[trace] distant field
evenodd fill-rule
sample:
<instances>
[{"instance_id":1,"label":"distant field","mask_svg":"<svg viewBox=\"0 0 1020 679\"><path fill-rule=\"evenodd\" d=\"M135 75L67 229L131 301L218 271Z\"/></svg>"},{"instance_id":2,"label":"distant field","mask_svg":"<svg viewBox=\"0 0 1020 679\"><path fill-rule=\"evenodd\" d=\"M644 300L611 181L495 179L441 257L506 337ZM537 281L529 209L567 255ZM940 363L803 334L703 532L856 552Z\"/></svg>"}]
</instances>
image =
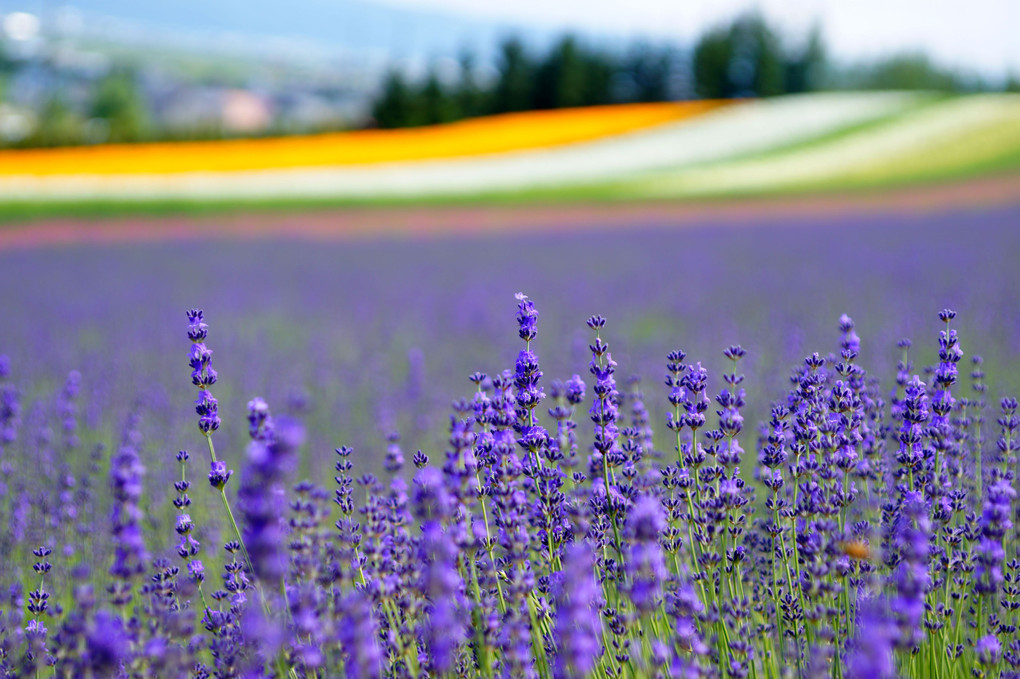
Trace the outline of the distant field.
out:
<instances>
[{"instance_id":1,"label":"distant field","mask_svg":"<svg viewBox=\"0 0 1020 679\"><path fill-rule=\"evenodd\" d=\"M1011 173L1020 168L1020 96L1000 94L947 97L919 94L870 92L817 94L733 103L711 102L619 106L507 115L415 130L377 131L278 139L0 152L0 220L15 221L49 215L100 216L123 212L175 213L242 208L305 208L327 206L597 200L675 200L885 187Z\"/></svg>"},{"instance_id":2,"label":"distant field","mask_svg":"<svg viewBox=\"0 0 1020 679\"><path fill-rule=\"evenodd\" d=\"M323 242L387 238L538 232L559 233L626 229L629 224L661 225L674 229L710 224L722 228L771 220L810 219L823 229L834 220L872 215L918 217L961 210L980 210L1020 206L1020 173L873 190L866 187L836 191L818 191L799 195L769 194L743 197L707 196L682 201L654 199L616 200L592 193L584 200L553 200L536 193L531 199L487 197L457 202L402 200L386 205L353 202L341 207L329 201L283 200L213 204L197 202L135 203L104 202L56 204L63 212L33 213L31 204L7 213L7 224L0 224L0 251L79 243L134 243L219 238L242 240L286 239Z\"/></svg>"}]
</instances>

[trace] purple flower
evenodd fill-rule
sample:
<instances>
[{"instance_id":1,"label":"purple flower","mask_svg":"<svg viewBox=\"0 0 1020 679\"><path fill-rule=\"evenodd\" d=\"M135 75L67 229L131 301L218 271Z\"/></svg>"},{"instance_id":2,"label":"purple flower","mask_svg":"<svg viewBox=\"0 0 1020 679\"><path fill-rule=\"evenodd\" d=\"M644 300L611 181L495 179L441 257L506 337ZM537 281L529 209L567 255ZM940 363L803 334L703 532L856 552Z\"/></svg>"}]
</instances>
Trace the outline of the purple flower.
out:
<instances>
[{"instance_id":1,"label":"purple flower","mask_svg":"<svg viewBox=\"0 0 1020 679\"><path fill-rule=\"evenodd\" d=\"M113 500L112 527L115 549L114 560L109 572L116 577L125 580L144 572L149 555L146 549L140 525L143 515L140 503L142 496L142 480L145 470L136 451L141 438L135 429L136 420L131 417L119 452L111 462L110 479ZM130 601L130 586L124 583L121 594L127 597L122 602Z\"/></svg>"},{"instance_id":2,"label":"purple flower","mask_svg":"<svg viewBox=\"0 0 1020 679\"><path fill-rule=\"evenodd\" d=\"M423 635L431 652L432 669L435 674L442 675L453 669L459 647L464 639L466 626L464 618L464 608L461 603L463 583L456 567L457 549L451 538L434 522L429 522L422 537L421 552L420 556L424 565L421 577L421 591L429 603L429 612Z\"/></svg>"},{"instance_id":3,"label":"purple flower","mask_svg":"<svg viewBox=\"0 0 1020 679\"><path fill-rule=\"evenodd\" d=\"M883 598L865 600L861 602L858 616L857 629L847 660L845 675L846 679L891 679L897 675L893 652L895 644L899 636L896 624L890 617L887 610L887 603Z\"/></svg>"},{"instance_id":4,"label":"purple flower","mask_svg":"<svg viewBox=\"0 0 1020 679\"><path fill-rule=\"evenodd\" d=\"M1001 434L996 443L999 453L998 460L1003 466L1002 475L1006 474L1007 470L1011 470L1016 460L1016 453L1020 448L1020 438L1017 431L1020 427L1020 415L1017 414L1017 410L1020 405L1015 397L1002 398L1000 403L1001 415L997 421L1001 428Z\"/></svg>"},{"instance_id":5,"label":"purple flower","mask_svg":"<svg viewBox=\"0 0 1020 679\"><path fill-rule=\"evenodd\" d=\"M531 351L525 350L520 352L515 365L514 382L516 389L514 400L516 406L514 429L518 435L517 442L520 447L528 451L528 460L535 462L536 458L548 445L548 433L538 422L535 410L545 397L539 382L543 374L539 369L538 356Z\"/></svg>"},{"instance_id":6,"label":"purple flower","mask_svg":"<svg viewBox=\"0 0 1020 679\"><path fill-rule=\"evenodd\" d=\"M898 648L909 651L922 642L925 636L922 623L925 611L925 594L929 585L928 561L931 525L926 505L921 494L916 492L907 492L897 524L896 541L901 558L893 579L896 591L890 607L895 612L899 628Z\"/></svg>"},{"instance_id":7,"label":"purple flower","mask_svg":"<svg viewBox=\"0 0 1020 679\"><path fill-rule=\"evenodd\" d=\"M562 560L563 566L555 596L556 618L554 633L558 648L553 675L559 679L571 679L585 677L593 668L602 652L600 614L603 596L594 576L592 551L588 544L584 541L571 544L565 551Z\"/></svg>"},{"instance_id":8,"label":"purple flower","mask_svg":"<svg viewBox=\"0 0 1020 679\"><path fill-rule=\"evenodd\" d=\"M607 343L597 334L594 342L590 346L592 357L589 368L596 381L593 390L595 395L589 413L590 418L596 427L594 448L598 454L595 461L604 468L603 475L604 482L608 476L607 470L622 464L623 460L617 443L618 435L617 421L619 414L620 395L617 389L614 375L617 364L613 360ZM605 324L605 320L600 317L591 317L587 323L598 332Z\"/></svg>"},{"instance_id":9,"label":"purple flower","mask_svg":"<svg viewBox=\"0 0 1020 679\"><path fill-rule=\"evenodd\" d=\"M391 432L387 437L387 449L386 454L385 469L389 472L393 474L399 473L403 467L405 462L404 456L399 443L400 439L400 435L396 432Z\"/></svg>"},{"instance_id":10,"label":"purple flower","mask_svg":"<svg viewBox=\"0 0 1020 679\"><path fill-rule=\"evenodd\" d=\"M928 400L924 384L916 374L906 385L905 394L902 404L902 413L903 423L899 435L900 448L896 458L901 467L904 474L916 477L921 470L925 457L922 443L924 432L924 424L929 420Z\"/></svg>"},{"instance_id":11,"label":"purple flower","mask_svg":"<svg viewBox=\"0 0 1020 679\"><path fill-rule=\"evenodd\" d=\"M195 559L188 562L188 572L189 576L195 584L201 584L205 578L205 571L203 563L199 559Z\"/></svg>"},{"instance_id":12,"label":"purple flower","mask_svg":"<svg viewBox=\"0 0 1020 679\"><path fill-rule=\"evenodd\" d=\"M529 505L527 494L517 487L516 479L505 478L497 480L493 487L494 499L500 531L500 542L505 551L504 568L508 581L504 586L506 597L506 609L500 634L500 647L504 660L504 672L509 676L529 678L535 676L535 670L531 647L532 631L529 622L529 600L534 594L535 578L528 558L529 537L525 522Z\"/></svg>"},{"instance_id":13,"label":"purple flower","mask_svg":"<svg viewBox=\"0 0 1020 679\"><path fill-rule=\"evenodd\" d=\"M441 471L431 467L424 467L416 475L414 479L413 499L414 513L415 518L425 523L439 523L450 517L452 513L452 501L449 495Z\"/></svg>"},{"instance_id":14,"label":"purple flower","mask_svg":"<svg viewBox=\"0 0 1020 679\"><path fill-rule=\"evenodd\" d=\"M957 364L963 359L963 352L959 345L956 331L948 328L949 321L955 318L956 313L951 310L947 309L940 312L939 317L947 326L946 330L940 331L939 338L939 355L940 361L934 372L934 393L931 406L934 416L932 420L932 427L948 430L948 419L955 403L951 393L951 388L956 382L958 374Z\"/></svg>"},{"instance_id":15,"label":"purple flower","mask_svg":"<svg viewBox=\"0 0 1020 679\"><path fill-rule=\"evenodd\" d=\"M579 375L575 374L566 382L565 396L568 403L572 405L578 405L584 400L585 394L585 384Z\"/></svg>"},{"instance_id":16,"label":"purple flower","mask_svg":"<svg viewBox=\"0 0 1020 679\"><path fill-rule=\"evenodd\" d=\"M346 654L345 667L347 679L376 679L382 675L383 654L377 639L377 631L370 599L362 592L354 591L341 601L342 615L337 628L338 642L342 651Z\"/></svg>"},{"instance_id":17,"label":"purple flower","mask_svg":"<svg viewBox=\"0 0 1020 679\"><path fill-rule=\"evenodd\" d=\"M676 587L667 597L667 612L671 617L676 635L676 641L680 647L688 650L695 656L703 656L708 652L708 648L703 641L697 628L696 622L705 607L693 585L684 572L677 577L679 581Z\"/></svg>"},{"instance_id":18,"label":"purple flower","mask_svg":"<svg viewBox=\"0 0 1020 679\"><path fill-rule=\"evenodd\" d=\"M2 454L4 446L12 443L16 440L18 427L20 423L21 408L18 398L18 391L13 385L5 383L10 375L10 362L7 356L0 356L0 454Z\"/></svg>"},{"instance_id":19,"label":"purple flower","mask_svg":"<svg viewBox=\"0 0 1020 679\"><path fill-rule=\"evenodd\" d=\"M77 419L78 409L76 401L80 392L81 382L81 374L77 371L71 371L68 375L58 401L57 409L61 422L65 448L69 450L76 448L80 442L77 433L78 424Z\"/></svg>"},{"instance_id":20,"label":"purple flower","mask_svg":"<svg viewBox=\"0 0 1020 679\"><path fill-rule=\"evenodd\" d=\"M524 293L518 292L514 295L518 302L518 310L517 319L519 326L519 336L528 343L537 336L537 322L538 312L533 302Z\"/></svg>"},{"instance_id":21,"label":"purple flower","mask_svg":"<svg viewBox=\"0 0 1020 679\"><path fill-rule=\"evenodd\" d=\"M277 420L276 433L272 442L253 441L249 446L248 460L238 492L238 497L243 518L243 530L244 544L253 569L257 577L270 583L278 583L284 576L287 564L285 535L281 523L285 508L283 485L293 465L297 450L304 440L304 429L297 421L282 417Z\"/></svg>"},{"instance_id":22,"label":"purple flower","mask_svg":"<svg viewBox=\"0 0 1020 679\"><path fill-rule=\"evenodd\" d=\"M661 504L658 499L650 495L645 495L636 500L627 517L626 532L629 539L629 548L625 563L631 601L637 610L642 614L650 613L658 607L661 599L663 582L669 575L663 551L658 541L659 535L667 526Z\"/></svg>"},{"instance_id":23,"label":"purple flower","mask_svg":"<svg viewBox=\"0 0 1020 679\"><path fill-rule=\"evenodd\" d=\"M208 479L210 486L217 490L222 490L234 472L228 469L226 463L221 460L210 462L210 471L208 475Z\"/></svg>"},{"instance_id":24,"label":"purple flower","mask_svg":"<svg viewBox=\"0 0 1020 679\"><path fill-rule=\"evenodd\" d=\"M273 433L273 424L268 404L261 397L254 397L248 404L249 437L253 440L271 440Z\"/></svg>"},{"instance_id":25,"label":"purple flower","mask_svg":"<svg viewBox=\"0 0 1020 679\"><path fill-rule=\"evenodd\" d=\"M195 402L195 408L196 412L199 416L199 421L198 425L203 434L207 435L219 428L221 421L218 415L218 402L210 391L204 389L199 392L199 397Z\"/></svg>"},{"instance_id":26,"label":"purple flower","mask_svg":"<svg viewBox=\"0 0 1020 679\"><path fill-rule=\"evenodd\" d=\"M86 634L84 657L85 665L97 676L116 676L120 674L123 664L130 656L131 650L130 641L124 629L120 618L104 610L100 610L96 614Z\"/></svg>"},{"instance_id":27,"label":"purple flower","mask_svg":"<svg viewBox=\"0 0 1020 679\"><path fill-rule=\"evenodd\" d=\"M998 591L1003 582L1002 565L1005 556L1002 541L1014 524L1010 519L1012 502L1016 497L1016 493L1008 480L998 479L988 487L983 509L979 524L981 538L976 551L974 577L975 590L980 594L993 594Z\"/></svg>"},{"instance_id":28,"label":"purple flower","mask_svg":"<svg viewBox=\"0 0 1020 679\"><path fill-rule=\"evenodd\" d=\"M997 637L993 634L989 634L979 639L976 644L975 649L979 664L986 666L998 664L1001 651L1001 645Z\"/></svg>"},{"instance_id":29,"label":"purple flower","mask_svg":"<svg viewBox=\"0 0 1020 679\"><path fill-rule=\"evenodd\" d=\"M217 373L211 366L213 352L205 346L204 341L208 335L208 327L203 320L203 311L193 308L187 312L189 323L188 336L192 343L189 355L189 364L192 370L192 384L199 388L199 397L196 401L196 412L199 416L199 428L206 436L220 427L220 419L218 415L218 402L212 395L208 388L217 382Z\"/></svg>"},{"instance_id":30,"label":"purple flower","mask_svg":"<svg viewBox=\"0 0 1020 679\"><path fill-rule=\"evenodd\" d=\"M254 657L248 658L245 679L258 677L260 679L264 676L263 671L264 665L278 656L286 638L286 631L284 625L279 617L268 614L264 608L256 606L249 606L239 613L240 643L254 651ZM271 592L264 592L267 598L271 596Z\"/></svg>"},{"instance_id":31,"label":"purple flower","mask_svg":"<svg viewBox=\"0 0 1020 679\"><path fill-rule=\"evenodd\" d=\"M844 334L841 340L841 347L845 350L851 351L855 354L860 353L860 339L854 330L855 324L853 320L846 314L842 314L839 320L840 331Z\"/></svg>"}]
</instances>

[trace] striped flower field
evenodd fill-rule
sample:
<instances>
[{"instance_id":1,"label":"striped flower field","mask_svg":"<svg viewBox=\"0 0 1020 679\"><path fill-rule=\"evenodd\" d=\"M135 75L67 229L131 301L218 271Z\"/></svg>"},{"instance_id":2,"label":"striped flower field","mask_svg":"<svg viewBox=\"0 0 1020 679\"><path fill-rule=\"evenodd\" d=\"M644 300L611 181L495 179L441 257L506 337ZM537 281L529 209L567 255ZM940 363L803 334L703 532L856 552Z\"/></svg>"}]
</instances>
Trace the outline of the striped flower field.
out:
<instances>
[{"instance_id":1,"label":"striped flower field","mask_svg":"<svg viewBox=\"0 0 1020 679\"><path fill-rule=\"evenodd\" d=\"M444 125L392 130L374 130L291 137L202 142L120 145L16 151L5 155L4 175L62 176L75 175L156 175L201 172L232 172L317 167L343 167L467 157L550 148L605 138L690 118L717 108L726 102L697 101L677 103L624 105L516 113L473 119Z\"/></svg>"},{"instance_id":2,"label":"striped flower field","mask_svg":"<svg viewBox=\"0 0 1020 679\"><path fill-rule=\"evenodd\" d=\"M1012 169L1020 165L1020 96L980 95L953 98L901 93L831 93L742 102L695 102L619 106L514 114L413 130L367 131L289 138L0 152L0 205L55 202L178 201L198 202L292 200L385 202L395 200L547 197L672 198L781 192L833 187L883 185Z\"/></svg>"}]
</instances>

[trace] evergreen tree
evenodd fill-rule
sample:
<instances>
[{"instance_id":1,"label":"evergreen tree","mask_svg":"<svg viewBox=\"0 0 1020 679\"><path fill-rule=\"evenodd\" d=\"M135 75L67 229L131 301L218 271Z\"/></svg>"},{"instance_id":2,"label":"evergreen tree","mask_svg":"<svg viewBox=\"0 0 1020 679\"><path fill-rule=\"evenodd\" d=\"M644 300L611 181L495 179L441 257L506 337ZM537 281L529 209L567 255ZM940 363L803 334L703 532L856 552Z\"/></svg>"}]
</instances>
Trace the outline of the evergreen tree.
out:
<instances>
[{"instance_id":1,"label":"evergreen tree","mask_svg":"<svg viewBox=\"0 0 1020 679\"><path fill-rule=\"evenodd\" d=\"M566 36L557 42L537 69L535 80L533 107L537 109L549 109L584 105L585 95L585 67L584 58L573 36Z\"/></svg>"},{"instance_id":2,"label":"evergreen tree","mask_svg":"<svg viewBox=\"0 0 1020 679\"><path fill-rule=\"evenodd\" d=\"M760 15L755 13L738 18L730 29L730 39L732 46L731 60L729 66L729 76L735 96L749 96L766 97L779 95L785 93L783 65L784 61L782 46L778 38Z\"/></svg>"},{"instance_id":3,"label":"evergreen tree","mask_svg":"<svg viewBox=\"0 0 1020 679\"><path fill-rule=\"evenodd\" d=\"M618 98L624 101L647 102L667 101L670 97L670 82L673 72L674 56L669 49L656 49L645 42L632 47L624 59L617 85Z\"/></svg>"},{"instance_id":4,"label":"evergreen tree","mask_svg":"<svg viewBox=\"0 0 1020 679\"><path fill-rule=\"evenodd\" d=\"M702 35L695 46L692 57L692 68L696 95L701 98L714 99L731 97L735 95L730 78L730 72L733 48L729 30L725 28L715 28Z\"/></svg>"},{"instance_id":5,"label":"evergreen tree","mask_svg":"<svg viewBox=\"0 0 1020 679\"><path fill-rule=\"evenodd\" d=\"M586 54L583 63L583 94L581 100L582 105L588 106L610 104L620 101L613 92L613 88L619 68L618 62L608 55L602 52L591 51Z\"/></svg>"},{"instance_id":6,"label":"evergreen tree","mask_svg":"<svg viewBox=\"0 0 1020 679\"><path fill-rule=\"evenodd\" d=\"M515 38L510 38L501 44L497 67L499 74L493 93L491 112L497 113L529 110L532 106L532 80L534 68L522 42Z\"/></svg>"},{"instance_id":7,"label":"evergreen tree","mask_svg":"<svg viewBox=\"0 0 1020 679\"><path fill-rule=\"evenodd\" d=\"M460 117L455 99L451 97L442 83L435 69L431 69L428 74L419 96L421 113L421 119L414 122L427 125L450 122Z\"/></svg>"},{"instance_id":8,"label":"evergreen tree","mask_svg":"<svg viewBox=\"0 0 1020 679\"><path fill-rule=\"evenodd\" d=\"M376 100L372 109L372 116L377 126L381 128L392 128L403 127L411 125L413 101L413 95L402 74L396 70L391 70L385 78L381 94Z\"/></svg>"},{"instance_id":9,"label":"evergreen tree","mask_svg":"<svg viewBox=\"0 0 1020 679\"><path fill-rule=\"evenodd\" d=\"M27 146L63 146L80 144L83 140L83 127L81 118L67 104L58 94L48 99L39 115L39 124L27 141Z\"/></svg>"},{"instance_id":10,"label":"evergreen tree","mask_svg":"<svg viewBox=\"0 0 1020 679\"><path fill-rule=\"evenodd\" d=\"M785 90L790 93L798 93L814 91L821 87L826 65L826 56L819 28L815 26L811 31L802 49L798 54L787 57L785 64Z\"/></svg>"},{"instance_id":11,"label":"evergreen tree","mask_svg":"<svg viewBox=\"0 0 1020 679\"><path fill-rule=\"evenodd\" d=\"M143 100L138 90L133 72L127 69L114 69L98 82L90 110L90 117L105 121L107 128L107 140L114 142L128 142L141 140L145 136L148 126L148 114Z\"/></svg>"},{"instance_id":12,"label":"evergreen tree","mask_svg":"<svg viewBox=\"0 0 1020 679\"><path fill-rule=\"evenodd\" d=\"M760 97L776 96L785 92L783 50L779 39L760 15L753 13L739 17L728 27L716 28L703 35L696 45L693 56L693 68L697 95L705 98Z\"/></svg>"},{"instance_id":13,"label":"evergreen tree","mask_svg":"<svg viewBox=\"0 0 1020 679\"><path fill-rule=\"evenodd\" d=\"M464 52L459 56L460 78L456 90L453 96L459 113L462 117L472 117L484 114L485 110L485 96L477 80L474 55L469 52Z\"/></svg>"}]
</instances>

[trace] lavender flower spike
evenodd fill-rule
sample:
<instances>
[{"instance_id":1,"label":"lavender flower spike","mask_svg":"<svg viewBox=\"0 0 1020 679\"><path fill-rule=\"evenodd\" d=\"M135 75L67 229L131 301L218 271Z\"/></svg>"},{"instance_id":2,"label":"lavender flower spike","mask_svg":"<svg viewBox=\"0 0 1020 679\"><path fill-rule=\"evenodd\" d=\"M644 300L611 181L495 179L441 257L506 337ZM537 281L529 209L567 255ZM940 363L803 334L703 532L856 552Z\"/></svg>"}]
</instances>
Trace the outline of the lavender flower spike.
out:
<instances>
[{"instance_id":1,"label":"lavender flower spike","mask_svg":"<svg viewBox=\"0 0 1020 679\"><path fill-rule=\"evenodd\" d=\"M206 347L205 342L208 336L208 327L204 320L203 310L192 309L187 312L189 323L188 336L192 343L189 358L192 382L199 390L199 396L195 403L195 410L199 416L198 427L206 439L210 454L210 470L208 478L211 487L222 492L233 471L229 470L224 462L217 460L214 446L212 442L211 433L219 428L221 421L218 415L218 402L209 389L217 380L217 372L211 367L212 351Z\"/></svg>"},{"instance_id":2,"label":"lavender flower spike","mask_svg":"<svg viewBox=\"0 0 1020 679\"><path fill-rule=\"evenodd\" d=\"M285 511L285 501L283 495L283 484L293 465L297 450L305 438L303 427L294 420L282 417L277 420L275 436L272 442L253 441L249 446L248 461L238 493L241 511L244 518L244 543L251 566L256 576L271 583L279 583L285 575L287 563L285 535L281 523L281 518Z\"/></svg>"},{"instance_id":3,"label":"lavender flower spike","mask_svg":"<svg viewBox=\"0 0 1020 679\"><path fill-rule=\"evenodd\" d=\"M116 577L125 579L143 573L149 558L142 535L141 524L143 513L139 505L142 497L142 477L146 471L137 454L138 435L131 423L119 452L112 462L110 473L111 488L114 502L112 520L115 545L115 557L109 573Z\"/></svg>"},{"instance_id":4,"label":"lavender flower spike","mask_svg":"<svg viewBox=\"0 0 1020 679\"><path fill-rule=\"evenodd\" d=\"M930 583L928 564L931 523L923 496L917 492L908 492L905 496L897 530L897 540L901 560L894 576L896 595L890 605L896 614L900 632L898 647L903 650L910 651L922 642L925 635L922 622L925 610L925 594Z\"/></svg>"},{"instance_id":5,"label":"lavender flower spike","mask_svg":"<svg viewBox=\"0 0 1020 679\"><path fill-rule=\"evenodd\" d=\"M630 546L626 561L626 570L630 587L630 598L636 609L643 614L650 613L658 607L662 596L662 584L669 575L663 551L658 541L659 534L667 527L661 504L654 496L647 495L639 498L631 509L627 518L626 531Z\"/></svg>"},{"instance_id":6,"label":"lavender flower spike","mask_svg":"<svg viewBox=\"0 0 1020 679\"><path fill-rule=\"evenodd\" d=\"M248 404L249 435L251 439L256 440L267 441L271 439L273 435L274 426L268 405L265 400L259 397L254 397Z\"/></svg>"},{"instance_id":7,"label":"lavender flower spike","mask_svg":"<svg viewBox=\"0 0 1020 679\"><path fill-rule=\"evenodd\" d=\"M518 309L517 320L519 324L519 336L528 343L537 336L537 321L538 313L533 301L529 300L528 296L521 292L517 292L514 297L518 300Z\"/></svg>"},{"instance_id":8,"label":"lavender flower spike","mask_svg":"<svg viewBox=\"0 0 1020 679\"><path fill-rule=\"evenodd\" d=\"M898 636L896 624L888 615L887 602L880 598L862 602L859 618L857 634L847 659L847 665L844 675L847 679L891 679L897 675L893 654L895 642Z\"/></svg>"},{"instance_id":9,"label":"lavender flower spike","mask_svg":"<svg viewBox=\"0 0 1020 679\"><path fill-rule=\"evenodd\" d=\"M450 536L442 530L438 523L433 521L428 523L422 538L422 558L424 565L422 575L421 590L430 604L430 611L424 632L432 658L432 670L436 675L441 676L453 669L459 647L465 636L464 606L460 604L463 594L463 582L457 571L457 549Z\"/></svg>"},{"instance_id":10,"label":"lavender flower spike","mask_svg":"<svg viewBox=\"0 0 1020 679\"><path fill-rule=\"evenodd\" d=\"M590 548L586 542L577 542L567 547L563 559L563 569L556 596L556 620L554 633L558 646L553 675L558 679L572 679L584 677L592 670L602 652L601 629L599 611L602 601L602 595L593 573L593 556Z\"/></svg>"},{"instance_id":11,"label":"lavender flower spike","mask_svg":"<svg viewBox=\"0 0 1020 679\"><path fill-rule=\"evenodd\" d=\"M381 669L383 655L378 643L376 625L373 616L371 601L365 593L356 591L348 595L342 602L343 614L338 627L338 641L347 658L345 664L347 679L378 679L382 674Z\"/></svg>"},{"instance_id":12,"label":"lavender flower spike","mask_svg":"<svg viewBox=\"0 0 1020 679\"><path fill-rule=\"evenodd\" d=\"M192 382L199 390L199 397L196 403L196 411L199 416L199 429L206 435L219 428L218 403L208 389L217 381L217 372L211 367L212 352L204 343L208 335L208 326L204 323L203 310L193 309L188 311L189 326L188 336L192 343L189 355L189 364L192 370Z\"/></svg>"}]
</instances>

